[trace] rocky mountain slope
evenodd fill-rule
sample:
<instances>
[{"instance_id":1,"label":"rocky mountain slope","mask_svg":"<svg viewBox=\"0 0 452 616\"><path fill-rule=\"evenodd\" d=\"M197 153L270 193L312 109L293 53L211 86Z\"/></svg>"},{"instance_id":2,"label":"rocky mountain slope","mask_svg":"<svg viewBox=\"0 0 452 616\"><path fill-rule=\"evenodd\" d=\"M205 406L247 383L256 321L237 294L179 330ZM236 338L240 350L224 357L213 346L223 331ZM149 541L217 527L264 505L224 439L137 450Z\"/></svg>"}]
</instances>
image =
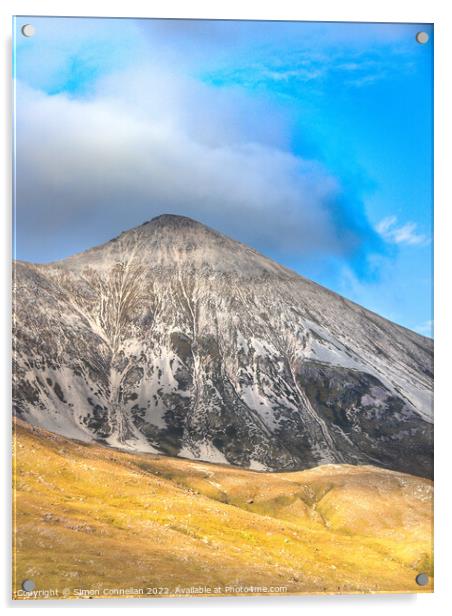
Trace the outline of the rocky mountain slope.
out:
<instances>
[{"instance_id":1,"label":"rocky mountain slope","mask_svg":"<svg viewBox=\"0 0 452 616\"><path fill-rule=\"evenodd\" d=\"M275 263L250 248L185 217L162 215L96 248L52 264L15 263L14 364L14 409L18 418L69 437L133 450L156 452L265 470L294 470L332 463L371 464L422 476L432 474L432 341L382 318Z\"/></svg>"}]
</instances>

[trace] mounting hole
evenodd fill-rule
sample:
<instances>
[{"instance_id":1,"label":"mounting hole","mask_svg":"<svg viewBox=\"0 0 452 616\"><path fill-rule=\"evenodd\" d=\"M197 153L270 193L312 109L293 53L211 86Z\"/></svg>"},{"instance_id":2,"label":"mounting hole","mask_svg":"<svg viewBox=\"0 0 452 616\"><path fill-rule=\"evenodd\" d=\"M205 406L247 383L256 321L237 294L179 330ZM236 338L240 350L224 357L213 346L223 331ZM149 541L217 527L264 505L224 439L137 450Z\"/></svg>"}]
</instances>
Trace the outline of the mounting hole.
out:
<instances>
[{"instance_id":1,"label":"mounting hole","mask_svg":"<svg viewBox=\"0 0 452 616\"><path fill-rule=\"evenodd\" d=\"M36 31L34 26L30 24L25 24L21 29L22 34L26 37L33 37Z\"/></svg>"},{"instance_id":2,"label":"mounting hole","mask_svg":"<svg viewBox=\"0 0 452 616\"><path fill-rule=\"evenodd\" d=\"M425 44L428 42L429 38L429 36L427 32L421 31L416 34L416 41L420 44Z\"/></svg>"},{"instance_id":3,"label":"mounting hole","mask_svg":"<svg viewBox=\"0 0 452 616\"><path fill-rule=\"evenodd\" d=\"M32 592L35 588L35 584L32 579L27 579L22 582L22 589L26 592Z\"/></svg>"},{"instance_id":4,"label":"mounting hole","mask_svg":"<svg viewBox=\"0 0 452 616\"><path fill-rule=\"evenodd\" d=\"M429 580L429 578L427 574L425 573L421 573L416 576L416 583L420 586L424 586L428 584Z\"/></svg>"}]
</instances>

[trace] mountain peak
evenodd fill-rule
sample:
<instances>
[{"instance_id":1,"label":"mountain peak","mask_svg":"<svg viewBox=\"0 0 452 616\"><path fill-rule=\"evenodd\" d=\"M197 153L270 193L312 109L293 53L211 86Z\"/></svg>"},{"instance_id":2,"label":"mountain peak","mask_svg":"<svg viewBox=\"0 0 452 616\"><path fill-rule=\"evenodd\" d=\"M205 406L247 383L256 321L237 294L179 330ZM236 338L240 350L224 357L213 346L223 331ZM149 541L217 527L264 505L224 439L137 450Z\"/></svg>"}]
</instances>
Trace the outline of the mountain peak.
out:
<instances>
[{"instance_id":1,"label":"mountain peak","mask_svg":"<svg viewBox=\"0 0 452 616\"><path fill-rule=\"evenodd\" d=\"M146 221L137 227L131 229L131 231L147 229L152 230L162 230L167 229L171 231L175 231L185 229L195 230L196 229L209 229L205 225L198 221L189 217L170 213L164 213Z\"/></svg>"},{"instance_id":2,"label":"mountain peak","mask_svg":"<svg viewBox=\"0 0 452 616\"><path fill-rule=\"evenodd\" d=\"M77 269L87 267L103 269L116 262L140 263L151 271L191 270L232 274L240 278L259 278L263 276L276 276L277 278L290 279L299 276L248 246L221 233L204 224L186 216L165 213L155 217L137 226L123 232L108 242L67 258L59 263L65 267L73 267Z\"/></svg>"},{"instance_id":3,"label":"mountain peak","mask_svg":"<svg viewBox=\"0 0 452 616\"><path fill-rule=\"evenodd\" d=\"M151 238L149 237L159 238L164 241L165 237L168 241L177 241L184 237L189 241L190 238L199 242L208 238L213 239L216 241L226 238L223 234L205 224L187 216L168 213L163 213L148 220L137 226L123 232L115 239L121 238L125 236L129 236ZM231 237L231 242L237 243Z\"/></svg>"},{"instance_id":4,"label":"mountain peak","mask_svg":"<svg viewBox=\"0 0 452 616\"><path fill-rule=\"evenodd\" d=\"M189 217L175 214L165 213L152 218L148 221L144 222L141 227L149 225L171 227L175 228L180 227L186 227L205 226L199 222Z\"/></svg>"}]
</instances>

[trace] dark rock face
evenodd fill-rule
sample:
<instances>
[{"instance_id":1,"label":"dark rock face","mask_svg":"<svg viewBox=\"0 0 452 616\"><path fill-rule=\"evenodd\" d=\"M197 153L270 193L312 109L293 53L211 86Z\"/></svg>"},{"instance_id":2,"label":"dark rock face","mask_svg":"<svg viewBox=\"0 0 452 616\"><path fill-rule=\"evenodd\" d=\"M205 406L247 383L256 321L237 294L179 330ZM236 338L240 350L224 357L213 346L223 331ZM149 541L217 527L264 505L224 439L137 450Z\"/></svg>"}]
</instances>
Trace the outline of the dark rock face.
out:
<instances>
[{"instance_id":1,"label":"dark rock face","mask_svg":"<svg viewBox=\"0 0 452 616\"><path fill-rule=\"evenodd\" d=\"M50 265L15 263L14 376L14 409L18 416L34 424L74 438L99 441L114 446L273 470L303 469L326 463L372 464L427 477L432 474L432 341L394 324L301 277L252 250L186 217L163 215L101 246Z\"/></svg>"}]
</instances>

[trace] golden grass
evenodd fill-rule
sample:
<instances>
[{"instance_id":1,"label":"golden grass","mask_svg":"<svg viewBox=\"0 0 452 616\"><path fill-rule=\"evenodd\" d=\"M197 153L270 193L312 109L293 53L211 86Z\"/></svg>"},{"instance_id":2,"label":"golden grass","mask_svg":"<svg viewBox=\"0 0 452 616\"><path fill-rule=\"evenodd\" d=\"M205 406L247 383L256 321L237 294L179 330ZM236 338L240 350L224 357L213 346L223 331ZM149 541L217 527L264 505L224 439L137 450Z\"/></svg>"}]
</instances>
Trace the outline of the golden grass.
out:
<instances>
[{"instance_id":1,"label":"golden grass","mask_svg":"<svg viewBox=\"0 0 452 616\"><path fill-rule=\"evenodd\" d=\"M284 593L432 592L432 483L425 479L368 466L328 465L305 471L286 473L262 473L226 466L146 454L133 454L69 440L17 421L15 425L15 525L13 597L21 599L19 591L23 579L33 578L37 589L58 589L58 596L78 597L77 588L90 591L97 596L109 596L109 589L143 589L169 589L151 592L173 595L185 592L183 588L209 586L214 594L225 594L227 586L264 587L286 587ZM421 570L431 575L429 585L419 588L414 579Z\"/></svg>"}]
</instances>

